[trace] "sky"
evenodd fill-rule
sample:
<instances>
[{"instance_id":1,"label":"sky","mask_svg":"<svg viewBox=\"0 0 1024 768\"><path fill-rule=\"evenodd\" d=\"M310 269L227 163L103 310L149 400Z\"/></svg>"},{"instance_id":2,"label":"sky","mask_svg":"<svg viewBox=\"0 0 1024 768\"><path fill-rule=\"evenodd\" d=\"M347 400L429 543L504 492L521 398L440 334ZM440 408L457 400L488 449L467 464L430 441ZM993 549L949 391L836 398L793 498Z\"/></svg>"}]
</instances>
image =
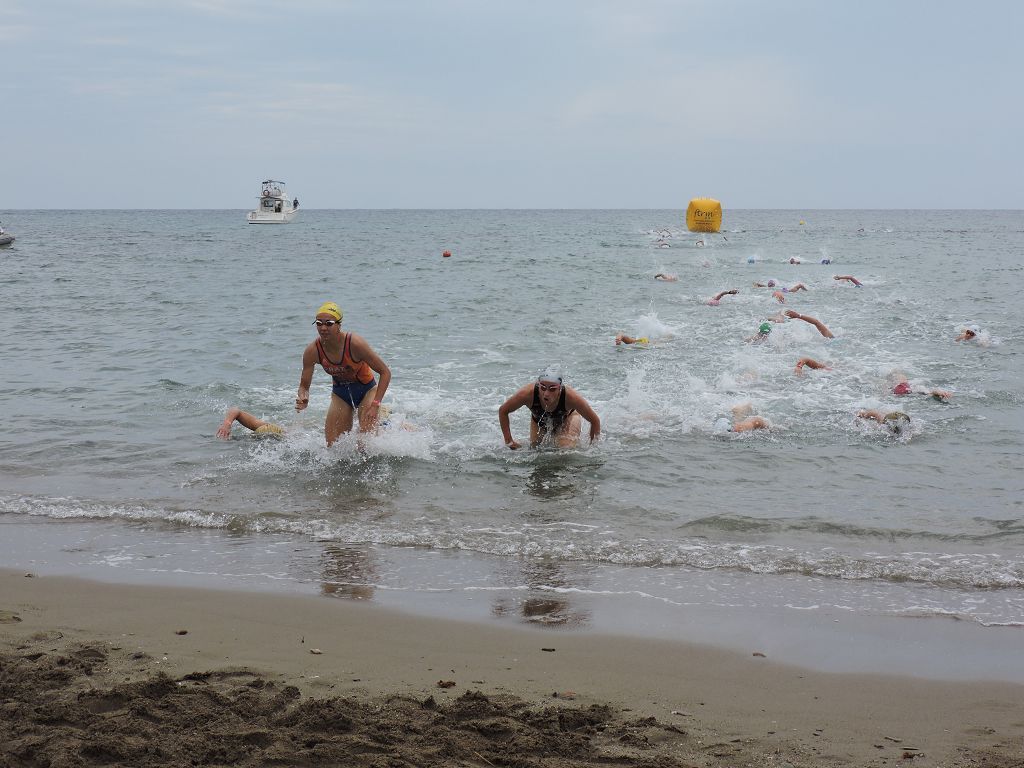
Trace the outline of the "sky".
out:
<instances>
[{"instance_id":1,"label":"sky","mask_svg":"<svg viewBox=\"0 0 1024 768\"><path fill-rule=\"evenodd\" d=\"M251 208L264 178L283 179L306 208L684 208L691 197L715 197L727 208L1024 208L1024 40L1024 4L1014 0L849 0L845 2L594 0L0 0L0 210L83 208Z\"/></svg>"}]
</instances>

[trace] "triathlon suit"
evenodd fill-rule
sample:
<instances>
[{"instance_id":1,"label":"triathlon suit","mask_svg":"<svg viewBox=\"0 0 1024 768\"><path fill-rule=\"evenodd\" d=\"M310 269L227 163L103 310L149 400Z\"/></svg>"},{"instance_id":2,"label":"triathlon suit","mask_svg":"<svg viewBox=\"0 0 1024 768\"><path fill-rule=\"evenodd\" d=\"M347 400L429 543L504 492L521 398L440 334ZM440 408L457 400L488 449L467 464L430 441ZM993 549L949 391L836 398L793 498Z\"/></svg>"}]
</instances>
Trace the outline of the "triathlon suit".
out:
<instances>
[{"instance_id":1,"label":"triathlon suit","mask_svg":"<svg viewBox=\"0 0 1024 768\"><path fill-rule=\"evenodd\" d=\"M374 388L377 383L369 366L365 361L355 362L350 353L351 334L345 334L342 359L339 363L330 360L319 339L315 341L320 365L333 379L332 393L356 410L368 391Z\"/></svg>"},{"instance_id":2,"label":"triathlon suit","mask_svg":"<svg viewBox=\"0 0 1024 768\"><path fill-rule=\"evenodd\" d=\"M564 386L562 386L558 403L554 411L550 412L545 411L541 403L539 393L539 386L535 383L532 406L530 406L533 421L538 425L538 439L543 439L549 428L554 434L559 431L568 417L575 412L575 409L567 410L565 405L566 391Z\"/></svg>"}]
</instances>

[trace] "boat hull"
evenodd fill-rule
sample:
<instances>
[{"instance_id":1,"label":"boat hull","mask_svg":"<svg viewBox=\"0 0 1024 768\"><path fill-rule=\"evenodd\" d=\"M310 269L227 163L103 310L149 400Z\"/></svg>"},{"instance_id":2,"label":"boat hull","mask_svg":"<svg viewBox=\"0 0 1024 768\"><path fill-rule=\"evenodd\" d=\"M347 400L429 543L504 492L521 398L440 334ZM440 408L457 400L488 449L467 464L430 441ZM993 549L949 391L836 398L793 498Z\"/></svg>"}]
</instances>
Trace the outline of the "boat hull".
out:
<instances>
[{"instance_id":1,"label":"boat hull","mask_svg":"<svg viewBox=\"0 0 1024 768\"><path fill-rule=\"evenodd\" d=\"M286 224L291 223L295 216L295 211L276 213L266 213L251 211L247 215L247 221L251 224Z\"/></svg>"}]
</instances>

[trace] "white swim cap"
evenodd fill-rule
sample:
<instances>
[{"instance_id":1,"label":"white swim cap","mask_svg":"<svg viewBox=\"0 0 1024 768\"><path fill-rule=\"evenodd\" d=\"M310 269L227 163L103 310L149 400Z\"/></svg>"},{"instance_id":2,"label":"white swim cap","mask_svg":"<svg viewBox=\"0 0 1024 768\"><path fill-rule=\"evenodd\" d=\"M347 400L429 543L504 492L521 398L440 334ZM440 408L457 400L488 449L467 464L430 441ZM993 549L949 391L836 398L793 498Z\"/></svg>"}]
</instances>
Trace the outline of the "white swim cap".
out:
<instances>
[{"instance_id":1,"label":"white swim cap","mask_svg":"<svg viewBox=\"0 0 1024 768\"><path fill-rule=\"evenodd\" d=\"M563 381L563 376L561 370L553 366L549 366L544 372L539 375L537 381L540 382L551 382L561 384Z\"/></svg>"}]
</instances>

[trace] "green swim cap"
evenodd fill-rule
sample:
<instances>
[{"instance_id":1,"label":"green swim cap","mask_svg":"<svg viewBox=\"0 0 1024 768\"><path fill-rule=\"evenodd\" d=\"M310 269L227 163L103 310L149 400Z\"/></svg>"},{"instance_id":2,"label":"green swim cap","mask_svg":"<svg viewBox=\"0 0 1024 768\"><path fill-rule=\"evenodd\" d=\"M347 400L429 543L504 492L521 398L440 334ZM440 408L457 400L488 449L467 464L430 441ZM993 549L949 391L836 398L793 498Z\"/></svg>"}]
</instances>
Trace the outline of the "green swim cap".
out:
<instances>
[{"instance_id":1,"label":"green swim cap","mask_svg":"<svg viewBox=\"0 0 1024 768\"><path fill-rule=\"evenodd\" d=\"M763 322L759 327L759 333L764 334L769 334L772 330L771 324L767 322Z\"/></svg>"}]
</instances>

